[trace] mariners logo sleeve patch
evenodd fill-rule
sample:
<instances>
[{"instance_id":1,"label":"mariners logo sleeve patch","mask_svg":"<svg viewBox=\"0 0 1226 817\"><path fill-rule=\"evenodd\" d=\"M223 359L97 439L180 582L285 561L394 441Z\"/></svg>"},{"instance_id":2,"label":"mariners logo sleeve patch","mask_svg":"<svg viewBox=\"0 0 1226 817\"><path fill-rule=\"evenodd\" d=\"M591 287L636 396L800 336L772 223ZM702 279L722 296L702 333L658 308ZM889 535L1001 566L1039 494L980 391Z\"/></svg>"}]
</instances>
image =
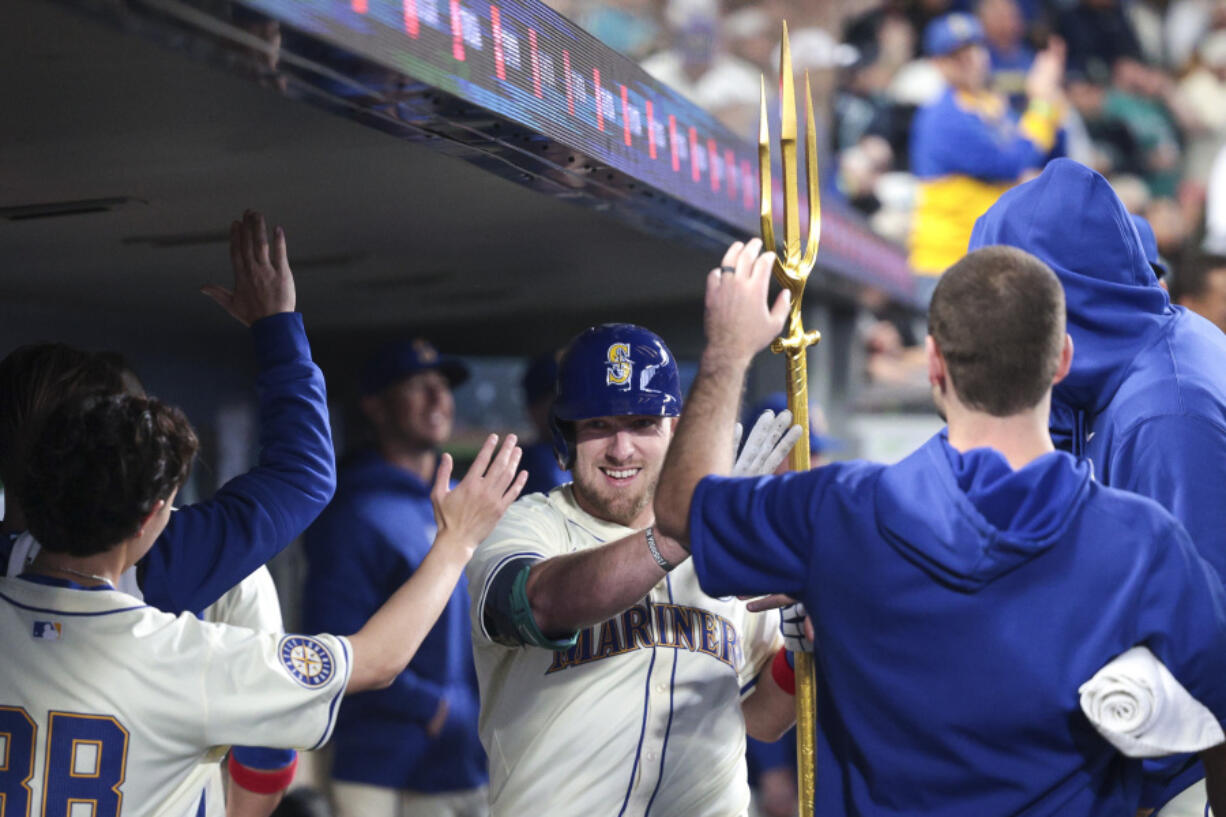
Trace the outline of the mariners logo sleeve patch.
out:
<instances>
[{"instance_id":1,"label":"mariners logo sleeve patch","mask_svg":"<svg viewBox=\"0 0 1226 817\"><path fill-rule=\"evenodd\" d=\"M333 677L335 670L335 662L329 649L319 640L310 636L293 635L284 637L281 641L279 649L279 657L284 667L295 680L305 687L314 689L323 686Z\"/></svg>"}]
</instances>

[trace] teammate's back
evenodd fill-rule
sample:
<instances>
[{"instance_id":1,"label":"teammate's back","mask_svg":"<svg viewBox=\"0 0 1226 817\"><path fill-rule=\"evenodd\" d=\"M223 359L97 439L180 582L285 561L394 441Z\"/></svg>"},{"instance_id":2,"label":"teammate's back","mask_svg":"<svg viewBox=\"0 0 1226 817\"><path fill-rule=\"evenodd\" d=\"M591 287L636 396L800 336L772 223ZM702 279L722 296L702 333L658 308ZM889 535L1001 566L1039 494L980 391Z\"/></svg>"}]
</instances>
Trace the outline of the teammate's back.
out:
<instances>
[{"instance_id":1,"label":"teammate's back","mask_svg":"<svg viewBox=\"0 0 1226 817\"><path fill-rule=\"evenodd\" d=\"M0 733L8 733L7 768L0 775L7 813L65 813L71 800L97 801L96 814L116 813L121 803L125 817L194 815L200 806L201 790L209 772L210 748L256 742L271 746L311 749L326 741L350 668L348 644L334 636L286 636L203 622L188 614L175 617L144 605L129 595L105 588L91 591L54 578L0 578L0 633L4 634L6 657L0 666Z\"/></svg>"},{"instance_id":2,"label":"teammate's back","mask_svg":"<svg viewBox=\"0 0 1226 817\"><path fill-rule=\"evenodd\" d=\"M779 592L802 598L812 619L818 680L817 812L830 815L928 815L939 817L1071 815L1101 817L1136 813L1143 775L1139 755L1197 750L1216 781L1226 780L1221 723L1226 717L1226 590L1175 519L1157 503L1097 484L1089 462L1055 450L1047 430L1052 387L1067 376L1073 357L1060 281L1042 262L1013 248L991 247L972 252L944 273L931 299L926 355L935 403L949 426L898 464L840 463L803 473L749 480L717 476L725 466L705 443L713 426L731 414L748 361L779 329L782 319L763 308L771 258L757 259L750 274L711 275L707 301L708 349L660 481L656 518L667 535L687 534L702 588L713 595ZM1147 684L1159 699L1183 701L1131 731L1082 706L1081 691L1103 668L1140 645L1171 678L1167 685Z\"/></svg>"},{"instance_id":3,"label":"teammate's back","mask_svg":"<svg viewBox=\"0 0 1226 817\"><path fill-rule=\"evenodd\" d=\"M1126 759L1098 735L1079 709L1078 688L1112 659L1136 644L1146 644L1192 694L1214 712L1226 712L1226 697L1209 666L1226 673L1223 645L1222 589L1174 519L1154 502L1095 484L1088 465L1062 453L1050 453L1013 472L999 453L986 448L958 454L941 434L898 465L837 464L760 487L712 478L698 488L703 512L694 541L695 560L708 592L744 592L748 583L779 588L788 570L796 570L791 591L805 595L819 647L819 704L818 811L827 814L923 814L945 817L985 814L1121 814L1133 811L1141 783L1140 761ZM754 535L774 545L757 558L778 565L747 578L746 562L708 555ZM778 509L807 507L824 525L805 531ZM746 515L742 510L760 502L766 512ZM1188 622L1172 632L1171 621Z\"/></svg>"}]
</instances>

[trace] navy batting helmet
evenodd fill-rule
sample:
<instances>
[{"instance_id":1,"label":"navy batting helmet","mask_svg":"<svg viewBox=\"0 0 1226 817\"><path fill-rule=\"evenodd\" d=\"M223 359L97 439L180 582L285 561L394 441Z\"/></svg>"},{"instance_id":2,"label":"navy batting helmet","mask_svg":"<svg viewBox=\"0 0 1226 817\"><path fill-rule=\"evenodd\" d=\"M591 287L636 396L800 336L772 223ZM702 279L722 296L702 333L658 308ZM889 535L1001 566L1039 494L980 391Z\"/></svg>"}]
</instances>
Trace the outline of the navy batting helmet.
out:
<instances>
[{"instance_id":1,"label":"navy batting helmet","mask_svg":"<svg viewBox=\"0 0 1226 817\"><path fill-rule=\"evenodd\" d=\"M560 466L565 469L572 468L574 455L572 422L596 417L638 415L653 416L678 416L682 407L677 365L670 350L658 335L642 327L631 324L606 324L586 329L572 340L559 363L555 401L551 411L554 450Z\"/></svg>"}]
</instances>

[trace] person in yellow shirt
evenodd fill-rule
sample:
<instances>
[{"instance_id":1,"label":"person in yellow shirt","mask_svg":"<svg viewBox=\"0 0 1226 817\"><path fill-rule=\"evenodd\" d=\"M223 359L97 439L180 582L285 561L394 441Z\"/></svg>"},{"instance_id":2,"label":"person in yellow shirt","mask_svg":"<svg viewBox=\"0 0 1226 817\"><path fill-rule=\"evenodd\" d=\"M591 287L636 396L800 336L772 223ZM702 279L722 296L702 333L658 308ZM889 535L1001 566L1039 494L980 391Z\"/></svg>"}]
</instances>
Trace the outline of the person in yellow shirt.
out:
<instances>
[{"instance_id":1,"label":"person in yellow shirt","mask_svg":"<svg viewBox=\"0 0 1226 817\"><path fill-rule=\"evenodd\" d=\"M975 220L1028 172L1040 169L1054 146L1063 112L1061 85L1064 69L1064 44L1056 39L1037 56L1026 80L1027 108L1019 119L1003 96L988 90L990 62L980 22L970 14L952 13L931 22L924 31L924 50L948 83L941 96L918 111L913 122L910 142L911 168L919 180L918 199L909 242L909 259L926 301L942 272L964 256Z\"/></svg>"}]
</instances>

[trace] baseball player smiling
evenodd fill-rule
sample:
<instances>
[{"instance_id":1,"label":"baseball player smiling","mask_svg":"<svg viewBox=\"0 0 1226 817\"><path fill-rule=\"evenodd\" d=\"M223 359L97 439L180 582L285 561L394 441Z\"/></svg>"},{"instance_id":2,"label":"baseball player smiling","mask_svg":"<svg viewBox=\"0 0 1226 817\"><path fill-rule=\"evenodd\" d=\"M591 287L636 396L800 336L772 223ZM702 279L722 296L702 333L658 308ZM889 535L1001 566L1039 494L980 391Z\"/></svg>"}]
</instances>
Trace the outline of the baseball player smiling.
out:
<instances>
[{"instance_id":1,"label":"baseball player smiling","mask_svg":"<svg viewBox=\"0 0 1226 817\"><path fill-rule=\"evenodd\" d=\"M681 404L676 362L661 339L646 329L625 323L588 328L571 342L560 364L553 416L554 445L560 464L573 473L574 483L520 499L480 547L468 568L476 660L482 703L479 731L490 760L492 814L728 816L746 813L749 803L744 754L746 729L769 737L783 726L764 721L754 699L781 693L764 668L781 648L777 613L750 613L740 600L712 598L702 593L681 547L652 530L651 501ZM796 431L786 414L758 423L740 460L768 474L796 440Z\"/></svg>"}]
</instances>

